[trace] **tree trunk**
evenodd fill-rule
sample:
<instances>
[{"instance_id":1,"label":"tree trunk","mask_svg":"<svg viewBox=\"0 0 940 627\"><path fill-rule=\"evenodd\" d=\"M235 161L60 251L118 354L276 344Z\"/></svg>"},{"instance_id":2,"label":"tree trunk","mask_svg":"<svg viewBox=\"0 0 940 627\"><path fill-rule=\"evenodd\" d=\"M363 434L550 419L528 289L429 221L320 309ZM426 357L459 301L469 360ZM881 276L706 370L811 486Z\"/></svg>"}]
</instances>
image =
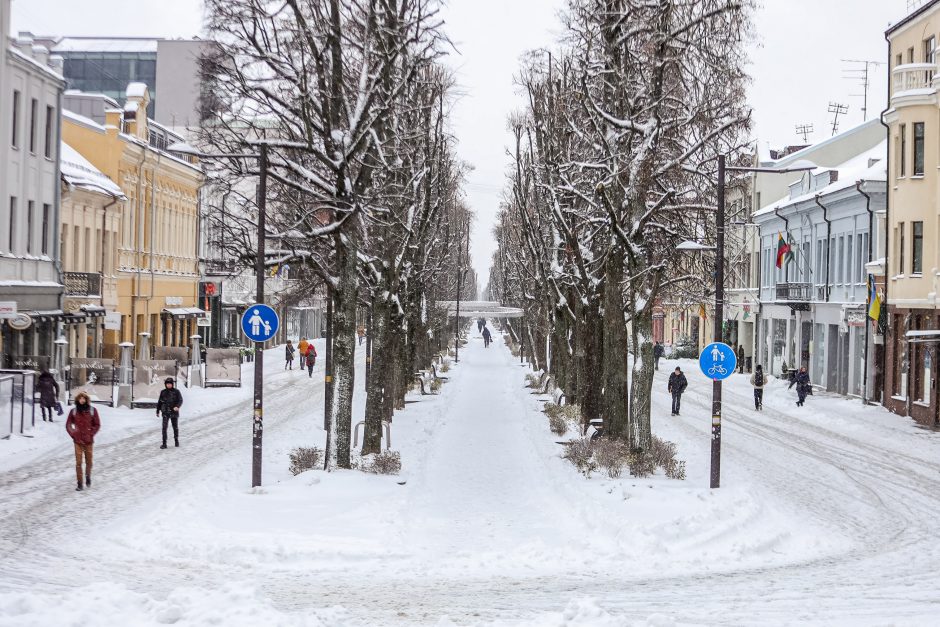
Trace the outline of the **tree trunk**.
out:
<instances>
[{"instance_id":1,"label":"tree trunk","mask_svg":"<svg viewBox=\"0 0 940 627\"><path fill-rule=\"evenodd\" d=\"M387 381L390 370L387 358L391 348L388 341L387 325L388 315L388 305L386 299L379 299L374 302L372 320L372 325L368 332L372 342L373 353L369 379L366 388L367 392L364 433L361 455L366 455L381 452L382 421L385 420L385 397L387 389Z\"/></svg>"},{"instance_id":2,"label":"tree trunk","mask_svg":"<svg viewBox=\"0 0 940 627\"><path fill-rule=\"evenodd\" d=\"M628 398L629 390L628 371L629 367L628 354L628 333L624 315L624 306L622 286L624 262L622 249L616 245L608 253L605 271L604 293L603 374L604 398L604 418L605 432L615 438L629 440L629 413Z\"/></svg>"},{"instance_id":3,"label":"tree trunk","mask_svg":"<svg viewBox=\"0 0 940 627\"><path fill-rule=\"evenodd\" d=\"M331 428L332 451L328 453L336 467L351 468L351 450L352 404L355 376L356 322L358 279L357 266L357 237L353 232L337 237L336 251L338 274L338 286L334 292L335 298L333 321L333 349L332 353L333 381Z\"/></svg>"},{"instance_id":4,"label":"tree trunk","mask_svg":"<svg viewBox=\"0 0 940 627\"><path fill-rule=\"evenodd\" d=\"M581 351L581 366L578 376L578 396L582 417L583 428L587 427L591 421L602 417L603 400L602 395L603 369L603 321L598 310L598 304L596 299L592 299L589 305L583 306L582 332L580 337Z\"/></svg>"},{"instance_id":5,"label":"tree trunk","mask_svg":"<svg viewBox=\"0 0 940 627\"><path fill-rule=\"evenodd\" d=\"M631 418L629 443L632 448L650 450L652 437L650 420L651 406L650 400L654 375L652 307L644 307L635 313L632 322L632 344L635 357L634 361L630 408Z\"/></svg>"}]
</instances>

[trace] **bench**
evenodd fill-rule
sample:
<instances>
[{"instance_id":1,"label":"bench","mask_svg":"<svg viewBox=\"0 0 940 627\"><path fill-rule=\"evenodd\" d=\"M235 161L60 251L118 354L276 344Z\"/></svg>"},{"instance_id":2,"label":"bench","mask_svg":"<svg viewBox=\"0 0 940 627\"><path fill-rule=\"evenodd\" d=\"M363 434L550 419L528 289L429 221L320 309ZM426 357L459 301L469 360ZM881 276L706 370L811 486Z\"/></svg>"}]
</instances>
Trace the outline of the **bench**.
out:
<instances>
[{"instance_id":1,"label":"bench","mask_svg":"<svg viewBox=\"0 0 940 627\"><path fill-rule=\"evenodd\" d=\"M390 423L383 420L382 425L385 431L385 446L386 450L389 450L391 445L390 428ZM354 428L354 439L353 448L358 447L359 443L359 428L362 427L364 434L365 421L359 421Z\"/></svg>"},{"instance_id":2,"label":"bench","mask_svg":"<svg viewBox=\"0 0 940 627\"><path fill-rule=\"evenodd\" d=\"M414 374L415 381L420 385L421 395L432 395L435 393L431 389L431 385L435 378L427 371L419 371Z\"/></svg>"},{"instance_id":3,"label":"bench","mask_svg":"<svg viewBox=\"0 0 940 627\"><path fill-rule=\"evenodd\" d=\"M553 375L545 375L540 382L538 388L532 393L538 395L546 395L551 394L558 388L555 388L555 379Z\"/></svg>"},{"instance_id":4,"label":"bench","mask_svg":"<svg viewBox=\"0 0 940 627\"><path fill-rule=\"evenodd\" d=\"M434 379L441 381L448 381L450 377L440 375L437 370L437 365L433 363L431 365L431 371Z\"/></svg>"}]
</instances>

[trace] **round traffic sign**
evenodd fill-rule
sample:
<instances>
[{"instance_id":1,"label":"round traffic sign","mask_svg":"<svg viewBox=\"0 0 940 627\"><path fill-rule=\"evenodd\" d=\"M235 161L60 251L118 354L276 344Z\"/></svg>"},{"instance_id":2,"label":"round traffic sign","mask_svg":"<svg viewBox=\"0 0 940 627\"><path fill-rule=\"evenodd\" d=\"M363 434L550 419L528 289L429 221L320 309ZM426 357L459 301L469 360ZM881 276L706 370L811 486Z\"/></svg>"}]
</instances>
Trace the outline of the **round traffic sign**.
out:
<instances>
[{"instance_id":1,"label":"round traffic sign","mask_svg":"<svg viewBox=\"0 0 940 627\"><path fill-rule=\"evenodd\" d=\"M242 315L241 324L244 334L251 340L257 342L262 342L272 338L278 330L279 324L279 319L276 312L270 307L266 305L255 305L248 308Z\"/></svg>"},{"instance_id":2,"label":"round traffic sign","mask_svg":"<svg viewBox=\"0 0 940 627\"><path fill-rule=\"evenodd\" d=\"M704 348L700 355L699 360L700 369L705 375L714 380L722 380L728 378L735 370L737 366L737 359L734 351L729 345L715 342L708 345Z\"/></svg>"}]
</instances>

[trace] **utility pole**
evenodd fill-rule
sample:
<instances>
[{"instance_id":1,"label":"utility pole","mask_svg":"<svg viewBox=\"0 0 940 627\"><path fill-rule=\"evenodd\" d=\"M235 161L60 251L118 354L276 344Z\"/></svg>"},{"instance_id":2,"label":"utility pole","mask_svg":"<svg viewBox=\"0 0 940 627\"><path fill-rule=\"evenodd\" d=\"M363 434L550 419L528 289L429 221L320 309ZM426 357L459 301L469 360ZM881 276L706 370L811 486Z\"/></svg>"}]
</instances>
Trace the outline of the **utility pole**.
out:
<instances>
[{"instance_id":1,"label":"utility pole","mask_svg":"<svg viewBox=\"0 0 940 627\"><path fill-rule=\"evenodd\" d=\"M325 401L324 408L324 426L329 441L331 409L333 392L332 381L332 343L333 311L333 300L332 289L329 283L326 283L327 312L325 354L325 378L324 397ZM326 450L329 451L330 442L328 441Z\"/></svg>"},{"instance_id":2,"label":"utility pole","mask_svg":"<svg viewBox=\"0 0 940 627\"><path fill-rule=\"evenodd\" d=\"M253 437L252 452L252 487L261 486L262 474L263 407L263 378L264 342L255 342L254 369ZM257 191L258 218L257 227L257 250L255 263L256 281L256 303L263 305L265 297L265 257L266 221L266 197L268 158L268 148L266 144L260 144L259 161L260 178Z\"/></svg>"},{"instance_id":3,"label":"utility pole","mask_svg":"<svg viewBox=\"0 0 940 627\"><path fill-rule=\"evenodd\" d=\"M713 342L722 343L722 332L724 289L725 201L726 174L725 169L725 155L718 155L718 203L716 217L717 236L716 241L715 272L715 290ZM710 488L720 488L721 434L722 396L722 383L721 379L714 379L713 384Z\"/></svg>"},{"instance_id":4,"label":"utility pole","mask_svg":"<svg viewBox=\"0 0 940 627\"><path fill-rule=\"evenodd\" d=\"M462 243L458 242L457 286L455 320L455 363L459 363L459 354L460 304L462 285L465 274L462 257L463 251ZM468 218L466 228L466 254L469 255L469 233L470 223Z\"/></svg>"}]
</instances>

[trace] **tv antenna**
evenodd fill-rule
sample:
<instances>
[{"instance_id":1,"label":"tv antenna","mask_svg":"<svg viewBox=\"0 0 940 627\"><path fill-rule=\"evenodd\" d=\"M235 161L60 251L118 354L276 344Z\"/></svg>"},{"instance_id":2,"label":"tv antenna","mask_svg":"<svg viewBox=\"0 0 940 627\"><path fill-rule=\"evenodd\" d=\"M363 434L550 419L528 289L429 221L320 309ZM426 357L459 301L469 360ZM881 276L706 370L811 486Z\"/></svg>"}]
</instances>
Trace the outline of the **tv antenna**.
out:
<instances>
[{"instance_id":1,"label":"tv antenna","mask_svg":"<svg viewBox=\"0 0 940 627\"><path fill-rule=\"evenodd\" d=\"M882 65L882 62L867 60L842 59L842 63L852 64L850 67L843 69L843 78L854 81L862 87L862 94L849 94L853 97L861 97L863 101L862 109L863 121L867 119L867 98L870 86L870 69Z\"/></svg>"},{"instance_id":2,"label":"tv antenna","mask_svg":"<svg viewBox=\"0 0 940 627\"><path fill-rule=\"evenodd\" d=\"M808 142L808 136L814 132L814 124L796 124L795 127L796 134L802 135L804 144Z\"/></svg>"},{"instance_id":3,"label":"tv antenna","mask_svg":"<svg viewBox=\"0 0 940 627\"><path fill-rule=\"evenodd\" d=\"M830 102L828 106L828 112L834 114L832 125L832 133L833 137L837 133L839 124L839 116L847 113L849 106L835 102Z\"/></svg>"},{"instance_id":4,"label":"tv antenna","mask_svg":"<svg viewBox=\"0 0 940 627\"><path fill-rule=\"evenodd\" d=\"M907 6L908 12L918 8L924 4L927 0L907 0Z\"/></svg>"}]
</instances>

